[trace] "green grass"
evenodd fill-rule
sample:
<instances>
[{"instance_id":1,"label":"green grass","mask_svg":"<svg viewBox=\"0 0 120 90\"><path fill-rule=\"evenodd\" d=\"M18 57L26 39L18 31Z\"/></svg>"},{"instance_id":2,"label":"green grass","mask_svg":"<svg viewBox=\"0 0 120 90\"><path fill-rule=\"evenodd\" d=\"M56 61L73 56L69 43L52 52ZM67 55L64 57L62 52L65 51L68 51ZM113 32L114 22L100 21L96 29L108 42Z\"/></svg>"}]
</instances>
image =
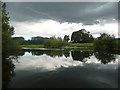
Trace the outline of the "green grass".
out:
<instances>
[{"instance_id":1,"label":"green grass","mask_svg":"<svg viewBox=\"0 0 120 90\"><path fill-rule=\"evenodd\" d=\"M93 43L68 43L70 44L64 47L93 47ZM20 47L25 48L44 48L44 45L20 45Z\"/></svg>"},{"instance_id":2,"label":"green grass","mask_svg":"<svg viewBox=\"0 0 120 90\"><path fill-rule=\"evenodd\" d=\"M20 47L25 48L44 48L44 45L20 45Z\"/></svg>"},{"instance_id":3,"label":"green grass","mask_svg":"<svg viewBox=\"0 0 120 90\"><path fill-rule=\"evenodd\" d=\"M93 43L71 43L67 46L70 47L93 47Z\"/></svg>"}]
</instances>

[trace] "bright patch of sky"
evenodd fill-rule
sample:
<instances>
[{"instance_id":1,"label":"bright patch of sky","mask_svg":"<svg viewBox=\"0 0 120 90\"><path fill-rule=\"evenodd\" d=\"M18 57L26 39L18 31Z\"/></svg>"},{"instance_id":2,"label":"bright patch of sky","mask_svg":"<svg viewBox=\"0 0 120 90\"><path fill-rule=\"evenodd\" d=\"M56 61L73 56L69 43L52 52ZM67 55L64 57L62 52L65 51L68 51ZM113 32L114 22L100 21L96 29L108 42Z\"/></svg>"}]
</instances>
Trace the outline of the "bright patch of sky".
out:
<instances>
[{"instance_id":1,"label":"bright patch of sky","mask_svg":"<svg viewBox=\"0 0 120 90\"><path fill-rule=\"evenodd\" d=\"M65 22L61 23L57 21L51 20L38 20L40 21L32 22L12 22L12 24L15 28L15 35L12 36L22 36L26 38L24 39L28 39L27 40L34 36L50 37L52 36L61 37L63 38L65 34L66 35L70 35L71 37L72 32L77 31L84 28L85 29L90 32L93 36L93 37L97 37L100 36L100 33L107 33L113 35L115 35L115 37L118 37L118 24L116 22L112 23L107 23L103 25L99 24L89 25L84 25L81 23L73 23Z\"/></svg>"}]
</instances>

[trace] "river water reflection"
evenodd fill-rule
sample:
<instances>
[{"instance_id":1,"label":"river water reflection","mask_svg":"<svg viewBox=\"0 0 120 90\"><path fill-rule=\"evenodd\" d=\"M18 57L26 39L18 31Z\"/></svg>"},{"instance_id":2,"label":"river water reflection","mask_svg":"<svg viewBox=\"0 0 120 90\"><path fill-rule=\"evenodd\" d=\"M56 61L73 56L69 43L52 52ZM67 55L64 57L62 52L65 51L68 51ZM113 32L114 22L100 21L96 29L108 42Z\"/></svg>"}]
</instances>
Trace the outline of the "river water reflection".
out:
<instances>
[{"instance_id":1,"label":"river water reflection","mask_svg":"<svg viewBox=\"0 0 120 90\"><path fill-rule=\"evenodd\" d=\"M117 88L118 86L118 57L120 57L120 55L113 54L102 52L85 51L77 50L23 50L20 57L18 58L18 62L14 62L15 66L15 68L14 73L15 71L15 75L11 80L9 88L55 88L55 87L58 88L62 87L65 88Z\"/></svg>"}]
</instances>

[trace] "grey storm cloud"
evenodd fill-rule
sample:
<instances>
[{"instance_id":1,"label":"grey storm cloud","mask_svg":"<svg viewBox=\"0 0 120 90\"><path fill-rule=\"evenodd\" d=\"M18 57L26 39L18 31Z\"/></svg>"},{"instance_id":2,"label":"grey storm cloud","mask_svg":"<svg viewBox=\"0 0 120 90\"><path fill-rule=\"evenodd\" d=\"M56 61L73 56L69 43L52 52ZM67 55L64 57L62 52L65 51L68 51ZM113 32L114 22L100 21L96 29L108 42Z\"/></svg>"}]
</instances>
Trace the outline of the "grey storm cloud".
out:
<instances>
[{"instance_id":1,"label":"grey storm cloud","mask_svg":"<svg viewBox=\"0 0 120 90\"><path fill-rule=\"evenodd\" d=\"M118 15L118 3L116 2L7 2L7 11L8 11L12 21L19 21L17 22L26 21L34 21L40 19L50 19L62 22L80 22L84 24L96 24L102 22L104 23L113 22L113 19L116 19L117 21Z\"/></svg>"}]
</instances>

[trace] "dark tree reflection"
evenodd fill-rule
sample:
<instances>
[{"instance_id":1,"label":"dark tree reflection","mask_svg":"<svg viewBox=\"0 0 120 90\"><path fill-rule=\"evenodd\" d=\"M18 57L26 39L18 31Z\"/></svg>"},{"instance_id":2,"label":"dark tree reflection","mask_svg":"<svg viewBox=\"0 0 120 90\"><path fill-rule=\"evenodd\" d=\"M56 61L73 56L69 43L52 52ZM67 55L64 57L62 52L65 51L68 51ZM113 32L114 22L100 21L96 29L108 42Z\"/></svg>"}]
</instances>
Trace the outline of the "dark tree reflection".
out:
<instances>
[{"instance_id":1,"label":"dark tree reflection","mask_svg":"<svg viewBox=\"0 0 120 90\"><path fill-rule=\"evenodd\" d=\"M42 50L37 51L39 50L33 50L35 51L31 51L32 55L38 55L36 56L41 55L45 54L44 53L44 51Z\"/></svg>"},{"instance_id":2,"label":"dark tree reflection","mask_svg":"<svg viewBox=\"0 0 120 90\"><path fill-rule=\"evenodd\" d=\"M95 55L95 57L100 61L102 62L100 63L106 64L110 62L115 61L116 58L115 55L109 53L101 52L97 52L93 54Z\"/></svg>"},{"instance_id":3,"label":"dark tree reflection","mask_svg":"<svg viewBox=\"0 0 120 90\"><path fill-rule=\"evenodd\" d=\"M23 56L25 53L25 52L21 50L18 52L15 53L17 54L9 54L9 57L7 52L7 55L6 53L7 56L3 55L6 57L2 57L2 85L3 89L6 88L10 87L9 86L9 84L11 80L15 75L14 68L15 70L15 66L13 62L13 61L18 62L18 60L19 56Z\"/></svg>"},{"instance_id":4,"label":"dark tree reflection","mask_svg":"<svg viewBox=\"0 0 120 90\"><path fill-rule=\"evenodd\" d=\"M3 88L7 88L9 85L10 80L11 82L11 78L15 76L14 69L15 69L15 65L13 63L11 59L4 59L2 62L3 65L2 70L3 71L2 74L3 74L2 77L2 86Z\"/></svg>"},{"instance_id":5,"label":"dark tree reflection","mask_svg":"<svg viewBox=\"0 0 120 90\"><path fill-rule=\"evenodd\" d=\"M71 51L71 53L73 60L78 60L83 62L87 62L85 60L85 58L88 58L93 55L93 52L85 51Z\"/></svg>"},{"instance_id":6,"label":"dark tree reflection","mask_svg":"<svg viewBox=\"0 0 120 90\"><path fill-rule=\"evenodd\" d=\"M54 57L56 56L61 57L63 56L63 51L61 50L46 50L44 53L49 56Z\"/></svg>"},{"instance_id":7,"label":"dark tree reflection","mask_svg":"<svg viewBox=\"0 0 120 90\"><path fill-rule=\"evenodd\" d=\"M32 55L36 55L37 56L45 54L51 57L56 57L54 56L62 57L64 53L63 54L63 50L29 50L27 51L31 52Z\"/></svg>"},{"instance_id":8,"label":"dark tree reflection","mask_svg":"<svg viewBox=\"0 0 120 90\"><path fill-rule=\"evenodd\" d=\"M67 57L65 58L70 57L70 51L68 50L64 50L64 56Z\"/></svg>"},{"instance_id":9,"label":"dark tree reflection","mask_svg":"<svg viewBox=\"0 0 120 90\"><path fill-rule=\"evenodd\" d=\"M23 56L25 53L25 51L21 50L17 53L16 57L17 56Z\"/></svg>"}]
</instances>

